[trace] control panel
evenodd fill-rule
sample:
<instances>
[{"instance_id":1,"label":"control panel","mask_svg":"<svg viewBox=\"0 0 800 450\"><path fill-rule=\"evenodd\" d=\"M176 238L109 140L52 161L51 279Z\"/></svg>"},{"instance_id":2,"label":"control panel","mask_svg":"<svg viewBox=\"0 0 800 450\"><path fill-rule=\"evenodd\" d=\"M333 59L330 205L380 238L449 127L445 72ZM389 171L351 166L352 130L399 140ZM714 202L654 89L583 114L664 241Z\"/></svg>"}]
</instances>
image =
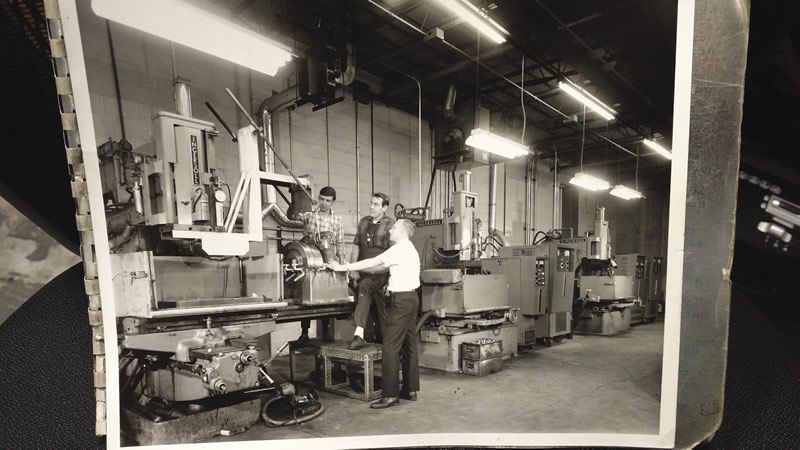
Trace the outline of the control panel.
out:
<instances>
[{"instance_id":1,"label":"control panel","mask_svg":"<svg viewBox=\"0 0 800 450\"><path fill-rule=\"evenodd\" d=\"M654 257L653 260L653 272L654 274L658 274L661 272L663 259L662 257Z\"/></svg>"},{"instance_id":2,"label":"control panel","mask_svg":"<svg viewBox=\"0 0 800 450\"><path fill-rule=\"evenodd\" d=\"M572 254L571 249L567 248L558 248L556 252L556 272L572 272L573 270L571 259Z\"/></svg>"},{"instance_id":3,"label":"control panel","mask_svg":"<svg viewBox=\"0 0 800 450\"><path fill-rule=\"evenodd\" d=\"M546 259L542 258L537 258L535 264L535 272L536 286L546 286Z\"/></svg>"},{"instance_id":4,"label":"control panel","mask_svg":"<svg viewBox=\"0 0 800 450\"><path fill-rule=\"evenodd\" d=\"M637 259L635 270L635 279L645 279L647 272L647 261L646 257L639 256Z\"/></svg>"}]
</instances>

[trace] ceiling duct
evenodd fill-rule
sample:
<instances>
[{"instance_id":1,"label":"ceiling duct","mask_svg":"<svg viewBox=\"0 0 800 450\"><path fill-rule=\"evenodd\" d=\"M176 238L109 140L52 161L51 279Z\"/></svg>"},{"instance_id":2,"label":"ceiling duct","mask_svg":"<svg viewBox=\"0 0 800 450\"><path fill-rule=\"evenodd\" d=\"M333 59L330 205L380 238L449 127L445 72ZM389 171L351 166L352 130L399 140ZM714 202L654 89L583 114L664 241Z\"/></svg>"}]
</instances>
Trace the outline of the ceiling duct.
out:
<instances>
[{"instance_id":1,"label":"ceiling duct","mask_svg":"<svg viewBox=\"0 0 800 450\"><path fill-rule=\"evenodd\" d=\"M454 109L457 91L456 86L452 84L448 87L446 95L445 100L443 107L443 118L447 121L453 121L456 119L456 115Z\"/></svg>"},{"instance_id":2,"label":"ceiling duct","mask_svg":"<svg viewBox=\"0 0 800 450\"><path fill-rule=\"evenodd\" d=\"M486 151L466 146L465 141L470 135L473 129L479 128L490 130L489 109L479 106L475 108L474 102L467 102L455 103L456 89L452 85L447 92L442 116L437 122L435 129L435 140L434 156L437 168L444 170L463 170L489 164L492 160L491 155Z\"/></svg>"}]
</instances>

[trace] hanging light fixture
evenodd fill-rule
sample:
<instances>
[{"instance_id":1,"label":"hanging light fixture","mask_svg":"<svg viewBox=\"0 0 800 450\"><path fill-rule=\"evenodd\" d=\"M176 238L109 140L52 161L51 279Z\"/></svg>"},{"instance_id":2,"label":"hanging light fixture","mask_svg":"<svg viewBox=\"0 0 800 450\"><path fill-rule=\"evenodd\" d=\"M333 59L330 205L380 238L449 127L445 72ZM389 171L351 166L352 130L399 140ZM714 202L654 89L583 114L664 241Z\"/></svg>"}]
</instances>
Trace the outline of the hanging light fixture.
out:
<instances>
[{"instance_id":1,"label":"hanging light fixture","mask_svg":"<svg viewBox=\"0 0 800 450\"><path fill-rule=\"evenodd\" d=\"M437 0L445 7L460 18L468 23L494 42L500 44L506 41L504 36L510 33L493 20L484 12L475 6L467 0Z\"/></svg>"},{"instance_id":2,"label":"hanging light fixture","mask_svg":"<svg viewBox=\"0 0 800 450\"><path fill-rule=\"evenodd\" d=\"M610 192L610 194L623 199L627 200L639 198L643 197L642 193L636 190L627 187L623 185L616 185Z\"/></svg>"},{"instance_id":3,"label":"hanging light fixture","mask_svg":"<svg viewBox=\"0 0 800 450\"><path fill-rule=\"evenodd\" d=\"M666 149L654 141L649 139L644 139L642 142L657 153L663 156L669 160L673 159L672 158L672 152Z\"/></svg>"},{"instance_id":4,"label":"hanging light fixture","mask_svg":"<svg viewBox=\"0 0 800 450\"><path fill-rule=\"evenodd\" d=\"M586 105L584 104L583 109L584 113L583 118L582 135L581 146L580 165L581 171L577 173L570 179L569 183L591 191L607 190L610 186L608 182L596 177L583 172L583 155L585 139L585 117Z\"/></svg>"},{"instance_id":5,"label":"hanging light fixture","mask_svg":"<svg viewBox=\"0 0 800 450\"><path fill-rule=\"evenodd\" d=\"M595 191L607 190L610 186L608 182L594 176L588 174L584 172L578 172L570 179L569 183L583 188L588 190Z\"/></svg>"},{"instance_id":6,"label":"hanging light fixture","mask_svg":"<svg viewBox=\"0 0 800 450\"><path fill-rule=\"evenodd\" d=\"M98 16L180 44L271 76L275 75L280 67L290 60L292 56L291 52L282 45L215 15L183 0L92 0L92 9Z\"/></svg>"},{"instance_id":7,"label":"hanging light fixture","mask_svg":"<svg viewBox=\"0 0 800 450\"><path fill-rule=\"evenodd\" d=\"M611 190L610 194L623 199L626 200L641 198L645 197L638 189L638 171L639 155L638 146L637 144L636 155L636 162L635 181L635 185L636 189L632 189L628 187L621 184L617 185Z\"/></svg>"},{"instance_id":8,"label":"hanging light fixture","mask_svg":"<svg viewBox=\"0 0 800 450\"><path fill-rule=\"evenodd\" d=\"M577 86L567 82L559 81L558 85L560 89L605 119L609 121L615 119L616 112L585 90Z\"/></svg>"},{"instance_id":9,"label":"hanging light fixture","mask_svg":"<svg viewBox=\"0 0 800 450\"><path fill-rule=\"evenodd\" d=\"M466 141L466 145L487 151L496 155L511 159L531 153L529 147L479 128L473 129Z\"/></svg>"}]
</instances>

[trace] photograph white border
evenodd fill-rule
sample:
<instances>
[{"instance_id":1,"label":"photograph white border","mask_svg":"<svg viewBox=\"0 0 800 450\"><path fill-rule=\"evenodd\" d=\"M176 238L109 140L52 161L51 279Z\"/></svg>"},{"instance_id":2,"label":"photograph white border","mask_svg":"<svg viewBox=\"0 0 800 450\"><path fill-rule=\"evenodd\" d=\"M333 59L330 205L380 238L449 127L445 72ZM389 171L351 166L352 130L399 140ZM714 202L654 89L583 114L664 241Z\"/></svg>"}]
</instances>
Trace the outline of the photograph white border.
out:
<instances>
[{"instance_id":1,"label":"photograph white border","mask_svg":"<svg viewBox=\"0 0 800 450\"><path fill-rule=\"evenodd\" d=\"M665 311L665 319L659 429L659 435L571 433L565 434L525 433L503 434L444 433L268 440L271 448L321 447L362 448L465 445L470 446L607 446L673 448L675 440L680 339L681 299L688 157L695 0L678 0L672 148L672 160L665 301L670 306ZM58 0L73 92L90 205L104 326L106 377L106 436L108 448L120 448L119 377L107 375L117 373L119 365L114 294L111 281L111 268L103 200L100 194L101 180L87 75L78 20L76 0ZM203 443L147 447L177 449L189 445L193 448L227 448L231 443ZM235 446L243 448L263 448L265 440L257 441L237 441Z\"/></svg>"}]
</instances>

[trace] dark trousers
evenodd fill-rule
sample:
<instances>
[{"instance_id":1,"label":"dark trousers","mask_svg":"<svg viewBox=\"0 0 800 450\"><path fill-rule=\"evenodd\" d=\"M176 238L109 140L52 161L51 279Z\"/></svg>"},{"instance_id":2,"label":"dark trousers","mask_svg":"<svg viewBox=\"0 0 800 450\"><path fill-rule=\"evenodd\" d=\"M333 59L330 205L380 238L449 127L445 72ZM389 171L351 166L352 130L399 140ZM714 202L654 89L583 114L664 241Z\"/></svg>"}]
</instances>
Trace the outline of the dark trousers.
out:
<instances>
[{"instance_id":1,"label":"dark trousers","mask_svg":"<svg viewBox=\"0 0 800 450\"><path fill-rule=\"evenodd\" d=\"M410 392L419 391L419 375L417 345L417 337L415 333L417 315L419 306L416 291L394 293L386 299L387 317L382 350L382 392L384 397L397 397L400 391L399 380L399 370L402 363L403 381L403 390Z\"/></svg>"},{"instance_id":2,"label":"dark trousers","mask_svg":"<svg viewBox=\"0 0 800 450\"><path fill-rule=\"evenodd\" d=\"M384 287L388 279L388 275L384 274L361 274L358 281L357 290L357 301L354 313L354 325L365 329L365 336L368 341L372 341L372 332L374 332L377 343L381 340L385 326L386 316L385 300L383 294ZM377 330L374 330L372 326L373 320L377 325Z\"/></svg>"}]
</instances>

